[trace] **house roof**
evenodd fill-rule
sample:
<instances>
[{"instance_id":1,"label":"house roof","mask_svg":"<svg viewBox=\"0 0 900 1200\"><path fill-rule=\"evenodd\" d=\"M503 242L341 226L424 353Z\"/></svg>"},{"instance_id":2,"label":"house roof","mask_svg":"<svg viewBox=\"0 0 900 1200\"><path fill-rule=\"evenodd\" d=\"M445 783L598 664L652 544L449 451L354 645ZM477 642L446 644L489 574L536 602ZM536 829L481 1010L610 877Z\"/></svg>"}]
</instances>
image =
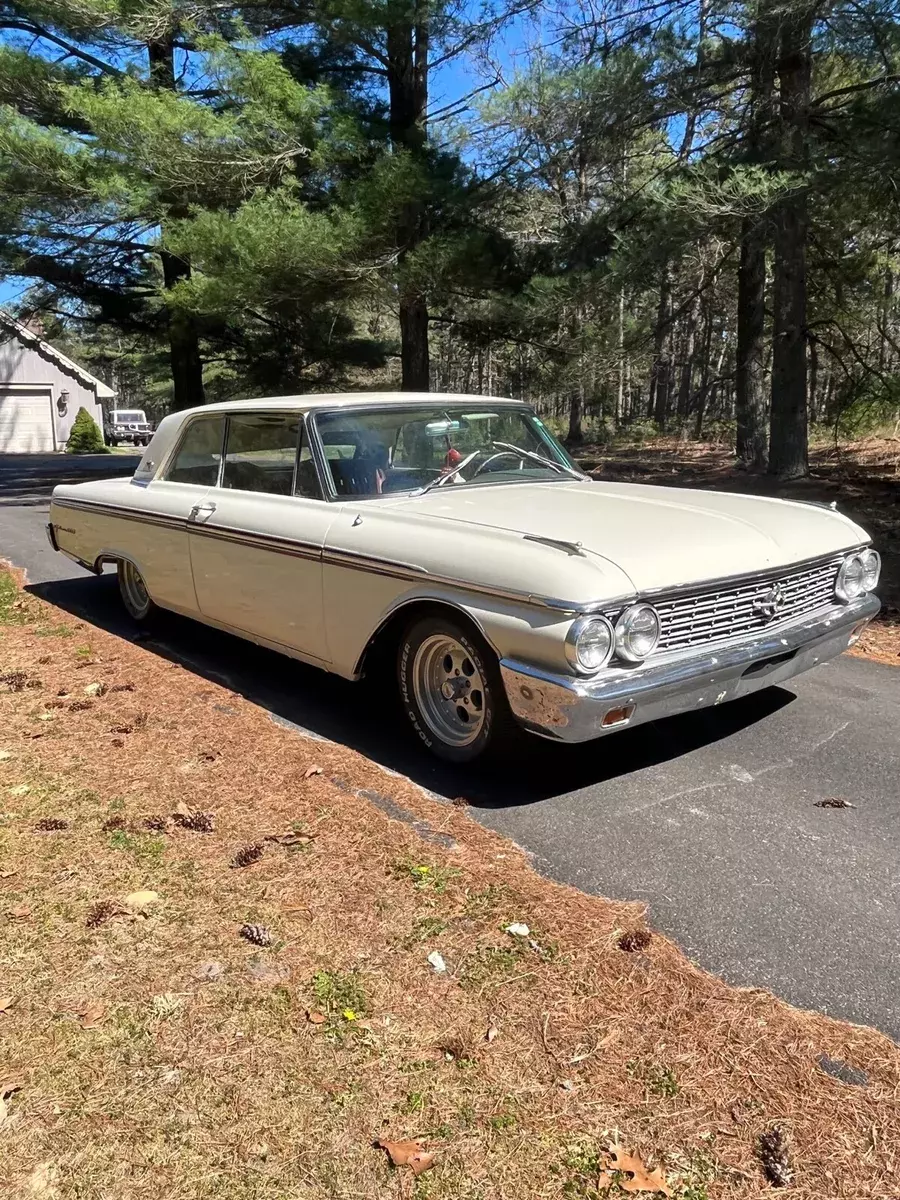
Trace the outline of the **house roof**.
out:
<instances>
[{"instance_id":1,"label":"house roof","mask_svg":"<svg viewBox=\"0 0 900 1200\"><path fill-rule=\"evenodd\" d=\"M94 388L98 399L113 399L117 393L100 380L18 321L4 310L0 309L0 327L8 329L22 342L36 349L43 355L53 360L61 367L78 378L87 385Z\"/></svg>"}]
</instances>

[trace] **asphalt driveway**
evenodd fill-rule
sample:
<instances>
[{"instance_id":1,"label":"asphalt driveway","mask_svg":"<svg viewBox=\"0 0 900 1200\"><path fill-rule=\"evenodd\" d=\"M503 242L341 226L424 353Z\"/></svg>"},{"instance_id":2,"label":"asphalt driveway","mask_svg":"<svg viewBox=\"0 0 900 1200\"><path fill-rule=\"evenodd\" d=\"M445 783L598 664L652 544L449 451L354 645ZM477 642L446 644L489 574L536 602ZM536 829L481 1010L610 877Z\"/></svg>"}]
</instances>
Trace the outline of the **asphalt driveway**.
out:
<instances>
[{"instance_id":1,"label":"asphalt driveway","mask_svg":"<svg viewBox=\"0 0 900 1200\"><path fill-rule=\"evenodd\" d=\"M900 670L846 657L785 685L720 708L657 723L570 750L535 741L528 755L498 771L439 768L408 739L387 702L391 680L352 685L174 616L148 648L246 695L300 733L342 741L445 798L466 795L475 818L522 844L545 874L595 893L647 901L651 923L675 938L698 963L737 984L768 987L794 1003L878 1027L900 1039ZM120 609L113 576L96 579L50 549L44 534L49 486L73 472L123 474L134 468L126 457L27 462L0 456L0 554L26 569L33 589L52 602L124 637L134 633ZM854 808L821 807L832 799L846 799Z\"/></svg>"}]
</instances>

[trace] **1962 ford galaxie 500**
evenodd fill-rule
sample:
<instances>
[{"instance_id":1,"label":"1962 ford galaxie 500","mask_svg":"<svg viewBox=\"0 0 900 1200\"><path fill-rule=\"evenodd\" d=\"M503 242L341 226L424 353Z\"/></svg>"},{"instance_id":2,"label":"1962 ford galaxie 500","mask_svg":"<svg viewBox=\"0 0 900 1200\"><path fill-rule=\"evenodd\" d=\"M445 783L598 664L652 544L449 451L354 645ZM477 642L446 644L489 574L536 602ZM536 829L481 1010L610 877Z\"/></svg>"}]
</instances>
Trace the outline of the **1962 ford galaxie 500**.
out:
<instances>
[{"instance_id":1,"label":"1962 ford galaxie 500","mask_svg":"<svg viewBox=\"0 0 900 1200\"><path fill-rule=\"evenodd\" d=\"M581 473L529 406L505 399L439 394L361 394L288 397L213 405L168 416L160 425L132 478L59 486L53 492L48 533L53 546L94 571L115 562L124 604L135 621L149 620L158 608L174 610L354 680L390 658L405 715L424 744L443 758L463 763L497 746L520 727L552 739L575 742L724 701L779 683L846 650L876 613L880 560L862 529L837 512L811 505L731 494L593 481Z\"/></svg>"}]
</instances>

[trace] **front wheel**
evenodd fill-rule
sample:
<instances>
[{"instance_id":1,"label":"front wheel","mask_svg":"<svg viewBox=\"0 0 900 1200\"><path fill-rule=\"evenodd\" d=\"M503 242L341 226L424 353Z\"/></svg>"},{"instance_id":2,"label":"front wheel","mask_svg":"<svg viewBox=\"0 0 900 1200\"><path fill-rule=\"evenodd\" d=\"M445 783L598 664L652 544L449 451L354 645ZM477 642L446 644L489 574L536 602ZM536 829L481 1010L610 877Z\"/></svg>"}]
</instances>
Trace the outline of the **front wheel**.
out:
<instances>
[{"instance_id":1,"label":"front wheel","mask_svg":"<svg viewBox=\"0 0 900 1200\"><path fill-rule=\"evenodd\" d=\"M153 620L158 610L150 597L140 572L134 564L127 560L119 560L117 567L118 584L123 603L128 613L135 621L146 624Z\"/></svg>"},{"instance_id":2,"label":"front wheel","mask_svg":"<svg viewBox=\"0 0 900 1200\"><path fill-rule=\"evenodd\" d=\"M401 640L398 658L398 676L402 706L416 733L427 748L438 757L454 763L471 762L487 752L496 750L519 731L509 710L495 657L479 635L452 620L437 616L417 620L408 627Z\"/></svg>"}]
</instances>

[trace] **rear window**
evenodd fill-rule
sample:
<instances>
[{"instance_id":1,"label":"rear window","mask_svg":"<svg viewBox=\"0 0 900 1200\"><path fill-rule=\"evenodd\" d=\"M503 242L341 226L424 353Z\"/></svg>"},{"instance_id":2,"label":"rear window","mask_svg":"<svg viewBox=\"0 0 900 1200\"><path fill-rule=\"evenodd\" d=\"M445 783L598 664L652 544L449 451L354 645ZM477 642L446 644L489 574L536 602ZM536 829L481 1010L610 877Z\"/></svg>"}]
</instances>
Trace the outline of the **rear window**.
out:
<instances>
[{"instance_id":1,"label":"rear window","mask_svg":"<svg viewBox=\"0 0 900 1200\"><path fill-rule=\"evenodd\" d=\"M191 422L184 434L178 449L165 475L168 481L187 483L203 486L216 486L218 479L224 433L225 419L221 416L196 419Z\"/></svg>"}]
</instances>

